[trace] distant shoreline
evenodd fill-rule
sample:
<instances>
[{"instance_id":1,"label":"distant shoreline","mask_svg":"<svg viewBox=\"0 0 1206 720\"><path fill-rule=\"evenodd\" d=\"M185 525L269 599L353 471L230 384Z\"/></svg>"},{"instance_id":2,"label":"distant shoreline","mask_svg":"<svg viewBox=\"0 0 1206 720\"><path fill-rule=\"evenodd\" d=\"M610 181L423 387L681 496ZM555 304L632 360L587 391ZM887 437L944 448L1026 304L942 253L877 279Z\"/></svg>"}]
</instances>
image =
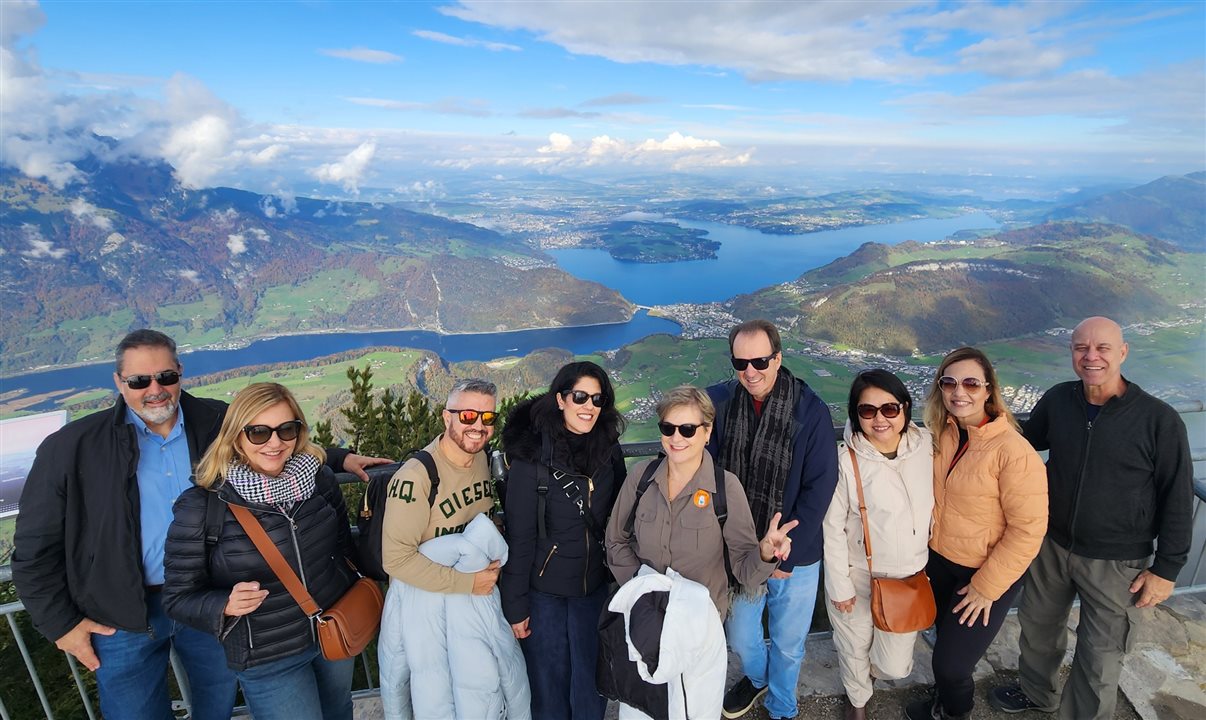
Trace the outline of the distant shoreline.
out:
<instances>
[{"instance_id":1,"label":"distant shoreline","mask_svg":"<svg viewBox=\"0 0 1206 720\"><path fill-rule=\"evenodd\" d=\"M427 332L443 336L454 337L474 335L494 335L546 330L568 329L622 325L632 321L638 311L653 309L647 306L633 303L634 310L627 319L622 321L565 325L538 326L513 329L470 332L443 332L419 327L350 329L346 328L331 328L259 335L243 339L205 345L178 345L178 353L183 357L193 352L206 351L226 351L244 349L257 342L281 338L339 334L362 334L400 332ZM41 367L11 374L0 373L0 382L6 382L41 373L108 364L112 359L105 359ZM656 316L657 317L683 327L675 318Z\"/></svg>"}]
</instances>

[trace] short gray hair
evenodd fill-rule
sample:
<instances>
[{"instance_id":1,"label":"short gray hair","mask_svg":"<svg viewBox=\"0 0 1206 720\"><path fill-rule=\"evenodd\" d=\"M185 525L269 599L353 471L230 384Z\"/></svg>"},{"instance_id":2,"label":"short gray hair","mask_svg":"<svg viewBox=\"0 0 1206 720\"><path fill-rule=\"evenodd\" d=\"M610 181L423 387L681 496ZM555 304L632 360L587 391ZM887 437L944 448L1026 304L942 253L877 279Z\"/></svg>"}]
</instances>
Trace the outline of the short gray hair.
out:
<instances>
[{"instance_id":1,"label":"short gray hair","mask_svg":"<svg viewBox=\"0 0 1206 720\"><path fill-rule=\"evenodd\" d=\"M687 406L693 406L700 410L702 424L711 426L715 418L715 406L706 392L694 386L688 385L681 385L665 393L656 405L656 410L659 420L663 420L675 408Z\"/></svg>"},{"instance_id":2,"label":"short gray hair","mask_svg":"<svg viewBox=\"0 0 1206 720\"><path fill-rule=\"evenodd\" d=\"M462 393L472 393L486 395L497 398L497 387L494 383L484 379L478 378L468 378L457 381L453 386L448 395L447 403L451 403L453 397Z\"/></svg>"},{"instance_id":3,"label":"short gray hair","mask_svg":"<svg viewBox=\"0 0 1206 720\"><path fill-rule=\"evenodd\" d=\"M164 348L171 353L173 364L178 368L180 367L176 344L170 337L163 333L155 330L142 328L128 333L118 344L115 354L115 363L117 375L122 374L124 355L127 350L142 347Z\"/></svg>"}]
</instances>

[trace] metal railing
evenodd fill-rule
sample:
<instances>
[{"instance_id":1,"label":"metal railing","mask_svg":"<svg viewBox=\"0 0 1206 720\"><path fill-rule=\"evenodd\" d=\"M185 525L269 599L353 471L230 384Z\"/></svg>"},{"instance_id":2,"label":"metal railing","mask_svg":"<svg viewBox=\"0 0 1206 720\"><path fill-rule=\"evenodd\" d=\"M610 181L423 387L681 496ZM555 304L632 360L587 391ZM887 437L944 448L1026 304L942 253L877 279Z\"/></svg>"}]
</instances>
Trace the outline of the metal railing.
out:
<instances>
[{"instance_id":1,"label":"metal railing","mask_svg":"<svg viewBox=\"0 0 1206 720\"><path fill-rule=\"evenodd\" d=\"M0 612L7 621L47 720L54 720L55 716L41 679L15 616L25 610L23 604L18 601L0 606ZM173 700L173 710L182 718L187 718L191 706L186 676L173 650L171 657L171 667L181 693L181 698ZM375 652L375 642L358 658L367 680L367 687L352 691L353 699L379 696L379 689L376 673L368 660L368 655ZM74 682L89 720L98 720L91 695L87 688L75 658L64 652ZM655 455L662 449L659 441L622 444L624 455L629 458ZM1194 477L1194 488L1196 499L1193 520L1195 528L1206 504L1206 477ZM1206 537L1198 537L1195 549L1199 557L1192 578L1198 578L1206 561ZM1206 413L1206 402L1196 401L1172 406L1181 414ZM367 469L371 478L388 478L398 469L399 462ZM1193 462L1206 462L1206 448L1194 448L1191 455ZM361 481L350 473L337 474L340 484L353 484ZM11 582L11 566L0 566L0 582ZM2 697L0 697L0 720L10 720L10 715ZM843 435L843 427L834 427L835 440L840 440ZM246 707L235 708L236 717L246 713Z\"/></svg>"}]
</instances>

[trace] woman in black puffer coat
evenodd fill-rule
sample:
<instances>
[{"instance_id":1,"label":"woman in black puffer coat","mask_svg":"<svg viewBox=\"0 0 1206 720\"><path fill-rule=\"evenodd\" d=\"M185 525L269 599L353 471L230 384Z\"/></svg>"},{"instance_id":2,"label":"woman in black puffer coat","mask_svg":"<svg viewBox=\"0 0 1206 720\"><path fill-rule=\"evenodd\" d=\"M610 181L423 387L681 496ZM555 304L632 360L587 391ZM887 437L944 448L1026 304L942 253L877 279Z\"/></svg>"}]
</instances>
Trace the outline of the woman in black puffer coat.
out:
<instances>
[{"instance_id":1,"label":"woman in black puffer coat","mask_svg":"<svg viewBox=\"0 0 1206 720\"><path fill-rule=\"evenodd\" d=\"M594 687L598 638L597 625L611 578L604 563L603 532L618 490L626 476L618 440L625 423L615 407L615 395L606 372L593 362L574 362L561 368L546 393L519 405L509 414L501 436L509 468L505 507L509 557L499 577L503 611L524 651L532 694L532 715L535 720L601 720L607 703Z\"/></svg>"},{"instance_id":2,"label":"woman in black puffer coat","mask_svg":"<svg viewBox=\"0 0 1206 720\"><path fill-rule=\"evenodd\" d=\"M266 562L228 506L237 504L249 509L305 585L319 607L328 608L344 594L357 577L350 564L354 551L345 505L331 470L322 465L324 451L310 442L303 413L289 390L275 383L257 383L240 391L228 411L218 436L196 468L196 486L177 499L166 542L164 604L168 616L220 638L230 666L237 674L248 706L256 720L350 720L352 716L351 687L353 660L327 661L318 648L314 626ZM221 503L221 522L215 545L206 545L207 508L212 497Z\"/></svg>"}]
</instances>

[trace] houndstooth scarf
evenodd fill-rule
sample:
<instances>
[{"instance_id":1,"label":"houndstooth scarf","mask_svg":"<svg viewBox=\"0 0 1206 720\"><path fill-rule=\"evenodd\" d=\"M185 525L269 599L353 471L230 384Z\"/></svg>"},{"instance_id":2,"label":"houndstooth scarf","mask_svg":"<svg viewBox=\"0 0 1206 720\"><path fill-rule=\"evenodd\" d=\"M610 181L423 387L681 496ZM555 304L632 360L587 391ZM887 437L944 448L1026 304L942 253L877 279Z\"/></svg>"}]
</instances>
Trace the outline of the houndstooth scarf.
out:
<instances>
[{"instance_id":1,"label":"houndstooth scarf","mask_svg":"<svg viewBox=\"0 0 1206 720\"><path fill-rule=\"evenodd\" d=\"M226 474L225 480L231 484L241 497L251 503L273 505L283 510L288 510L296 503L310 498L316 491L316 476L321 462L315 457L304 452L294 455L287 460L280 474L274 477L261 474L244 463L232 462Z\"/></svg>"},{"instance_id":2,"label":"houndstooth scarf","mask_svg":"<svg viewBox=\"0 0 1206 720\"><path fill-rule=\"evenodd\" d=\"M763 405L761 415L755 415L752 395L739 383L725 412L725 431L719 454L721 465L740 479L749 502L757 537L764 537L773 514L782 510L784 487L792 462L793 413L798 397L798 387L795 377L785 368L781 367L775 382Z\"/></svg>"}]
</instances>

